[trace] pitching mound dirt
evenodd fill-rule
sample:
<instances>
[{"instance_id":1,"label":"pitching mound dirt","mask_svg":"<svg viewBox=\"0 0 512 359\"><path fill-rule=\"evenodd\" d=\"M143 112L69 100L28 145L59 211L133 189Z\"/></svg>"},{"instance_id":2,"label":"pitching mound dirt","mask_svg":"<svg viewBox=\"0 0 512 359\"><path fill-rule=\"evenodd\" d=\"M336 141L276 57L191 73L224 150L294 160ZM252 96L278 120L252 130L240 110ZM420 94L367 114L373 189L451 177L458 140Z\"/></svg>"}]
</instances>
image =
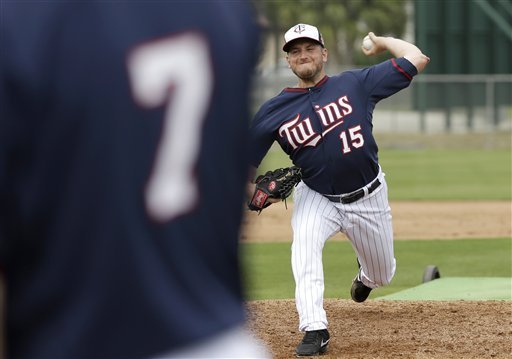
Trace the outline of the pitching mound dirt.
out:
<instances>
[{"instance_id":1,"label":"pitching mound dirt","mask_svg":"<svg viewBox=\"0 0 512 359\"><path fill-rule=\"evenodd\" d=\"M321 357L358 359L377 358L435 358L444 359L479 358L512 358L512 306L510 301L491 301L417 302L369 300L364 303L355 303L348 300L338 300L330 299L325 301L325 307L329 320L329 330L331 337L328 352ZM277 301L256 301L248 303L250 329L269 346L274 358L295 358L295 348L304 335L297 330L298 320L293 299Z\"/></svg>"}]
</instances>

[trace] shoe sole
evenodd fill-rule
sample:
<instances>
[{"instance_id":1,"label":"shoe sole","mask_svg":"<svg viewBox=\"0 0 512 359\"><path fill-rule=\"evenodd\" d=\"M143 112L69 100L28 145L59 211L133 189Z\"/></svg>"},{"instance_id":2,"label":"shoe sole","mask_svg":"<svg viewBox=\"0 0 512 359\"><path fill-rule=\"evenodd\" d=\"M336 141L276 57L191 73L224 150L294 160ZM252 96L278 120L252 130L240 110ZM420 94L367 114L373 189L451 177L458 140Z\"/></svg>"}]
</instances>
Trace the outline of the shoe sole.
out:
<instances>
[{"instance_id":1,"label":"shoe sole","mask_svg":"<svg viewBox=\"0 0 512 359\"><path fill-rule=\"evenodd\" d=\"M326 346L321 347L319 351L315 353L311 354L300 354L296 353L296 357L302 357L313 356L317 356L325 353L327 350L328 345L324 345Z\"/></svg>"}]
</instances>

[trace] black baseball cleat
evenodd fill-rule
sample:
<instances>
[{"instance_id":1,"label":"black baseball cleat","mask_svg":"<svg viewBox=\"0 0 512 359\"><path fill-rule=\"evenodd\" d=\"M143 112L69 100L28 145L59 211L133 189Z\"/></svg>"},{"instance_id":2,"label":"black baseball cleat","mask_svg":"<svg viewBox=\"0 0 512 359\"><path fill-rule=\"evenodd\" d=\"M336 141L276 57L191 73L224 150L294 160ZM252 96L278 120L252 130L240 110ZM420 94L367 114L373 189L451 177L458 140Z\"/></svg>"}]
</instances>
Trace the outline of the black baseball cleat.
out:
<instances>
[{"instance_id":1,"label":"black baseball cleat","mask_svg":"<svg viewBox=\"0 0 512 359\"><path fill-rule=\"evenodd\" d=\"M369 295L372 290L372 288L370 288L365 285L356 277L353 282L351 289L351 296L354 301L359 303L363 302L367 299Z\"/></svg>"},{"instance_id":2,"label":"black baseball cleat","mask_svg":"<svg viewBox=\"0 0 512 359\"><path fill-rule=\"evenodd\" d=\"M322 330L306 331L305 335L299 345L297 346L296 351L297 356L312 356L320 354L326 352L330 337L329 333L326 328Z\"/></svg>"}]
</instances>

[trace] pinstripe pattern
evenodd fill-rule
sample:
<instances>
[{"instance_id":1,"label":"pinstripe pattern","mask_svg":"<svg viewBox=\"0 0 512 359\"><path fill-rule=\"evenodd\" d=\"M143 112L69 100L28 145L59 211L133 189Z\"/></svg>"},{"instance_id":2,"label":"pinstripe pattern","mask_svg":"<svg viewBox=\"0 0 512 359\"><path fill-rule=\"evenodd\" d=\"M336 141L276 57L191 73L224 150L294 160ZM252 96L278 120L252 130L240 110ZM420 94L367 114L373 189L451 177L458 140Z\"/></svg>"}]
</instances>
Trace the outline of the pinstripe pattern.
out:
<instances>
[{"instance_id":1,"label":"pinstripe pattern","mask_svg":"<svg viewBox=\"0 0 512 359\"><path fill-rule=\"evenodd\" d=\"M296 304L299 317L299 330L315 330L327 328L328 323L323 305L324 281L322 258L322 251L325 243L331 236L340 231L346 234L354 249L361 264L359 276L363 283L369 287L374 288L388 284L391 280L395 271L395 261L393 251L393 235L390 209L387 197L387 186L382 171L378 177L382 184L374 192L351 204L334 203L301 182L296 188L294 198L294 209L292 217L293 238L292 249L292 268L296 286Z\"/></svg>"},{"instance_id":2,"label":"pinstripe pattern","mask_svg":"<svg viewBox=\"0 0 512 359\"><path fill-rule=\"evenodd\" d=\"M382 185L374 192L362 199L351 204L343 205L337 205L345 213L345 217L342 222L342 230L348 237L356 253L361 266L359 278L365 285L371 288L375 288L389 284L395 272L396 264L394 257L392 222L391 210L389 206L387 192L387 186L383 174L380 175Z\"/></svg>"}]
</instances>

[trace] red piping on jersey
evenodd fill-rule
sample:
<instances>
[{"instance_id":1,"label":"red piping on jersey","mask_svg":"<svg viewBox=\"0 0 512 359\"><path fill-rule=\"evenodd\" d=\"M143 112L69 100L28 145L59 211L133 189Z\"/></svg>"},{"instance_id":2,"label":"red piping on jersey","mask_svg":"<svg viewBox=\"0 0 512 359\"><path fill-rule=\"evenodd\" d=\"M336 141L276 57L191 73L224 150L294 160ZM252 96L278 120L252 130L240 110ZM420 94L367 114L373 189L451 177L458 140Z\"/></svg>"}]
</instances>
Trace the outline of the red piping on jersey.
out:
<instances>
[{"instance_id":1,"label":"red piping on jersey","mask_svg":"<svg viewBox=\"0 0 512 359\"><path fill-rule=\"evenodd\" d=\"M289 92L308 92L308 88L296 88L288 87L284 89L284 91ZM329 77L326 74L314 87L318 87L322 85L327 81Z\"/></svg>"},{"instance_id":2,"label":"red piping on jersey","mask_svg":"<svg viewBox=\"0 0 512 359\"><path fill-rule=\"evenodd\" d=\"M412 77L405 71L399 66L394 58L392 58L391 61L394 67L405 76L408 80L412 80Z\"/></svg>"}]
</instances>

